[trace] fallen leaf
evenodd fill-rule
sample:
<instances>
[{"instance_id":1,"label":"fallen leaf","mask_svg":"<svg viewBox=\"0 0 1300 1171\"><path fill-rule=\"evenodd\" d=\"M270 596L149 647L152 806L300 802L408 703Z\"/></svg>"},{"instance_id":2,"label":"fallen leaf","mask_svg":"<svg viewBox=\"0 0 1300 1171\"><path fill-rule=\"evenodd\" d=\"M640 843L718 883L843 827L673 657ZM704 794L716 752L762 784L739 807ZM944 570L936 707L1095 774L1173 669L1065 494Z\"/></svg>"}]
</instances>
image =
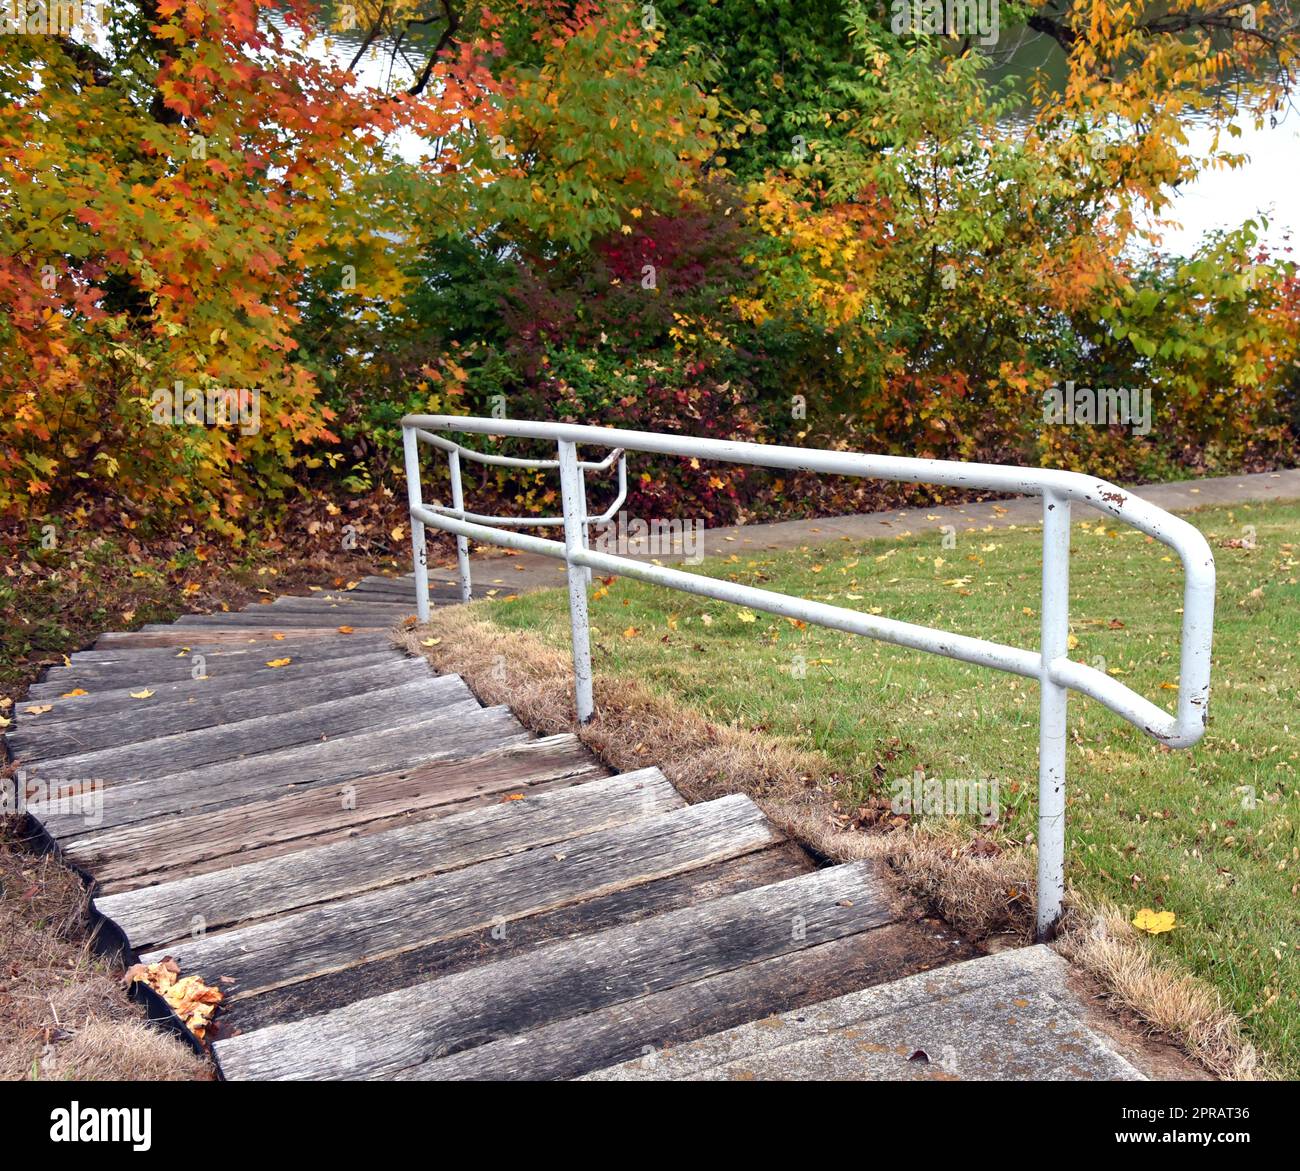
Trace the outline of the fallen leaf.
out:
<instances>
[{"instance_id":1,"label":"fallen leaf","mask_svg":"<svg viewBox=\"0 0 1300 1171\"><path fill-rule=\"evenodd\" d=\"M350 634L354 633L354 628L348 625L342 625L337 628L337 632L341 634Z\"/></svg>"},{"instance_id":2,"label":"fallen leaf","mask_svg":"<svg viewBox=\"0 0 1300 1171\"><path fill-rule=\"evenodd\" d=\"M1133 926L1140 930L1152 935L1164 933L1174 929L1176 921L1176 914L1171 911L1165 911L1157 912L1150 908L1144 908L1139 910L1133 922Z\"/></svg>"},{"instance_id":3,"label":"fallen leaf","mask_svg":"<svg viewBox=\"0 0 1300 1171\"><path fill-rule=\"evenodd\" d=\"M279 668L289 665L293 660L289 657L284 657L267 661L265 666L272 668Z\"/></svg>"},{"instance_id":4,"label":"fallen leaf","mask_svg":"<svg viewBox=\"0 0 1300 1171\"><path fill-rule=\"evenodd\" d=\"M86 690L81 688L73 688L75 689L61 695L60 698L73 698L87 695L90 693Z\"/></svg>"},{"instance_id":5,"label":"fallen leaf","mask_svg":"<svg viewBox=\"0 0 1300 1171\"><path fill-rule=\"evenodd\" d=\"M24 709L25 714L38 715L48 712L52 710L52 705L33 705Z\"/></svg>"},{"instance_id":6,"label":"fallen leaf","mask_svg":"<svg viewBox=\"0 0 1300 1171\"><path fill-rule=\"evenodd\" d=\"M154 990L168 1005L195 1037L202 1040L217 1008L225 997L220 989L208 985L197 975L181 977L179 964L170 956L151 964L137 964L128 969L124 978L127 984L140 982Z\"/></svg>"},{"instance_id":7,"label":"fallen leaf","mask_svg":"<svg viewBox=\"0 0 1300 1171\"><path fill-rule=\"evenodd\" d=\"M130 697L134 699L146 699L151 697L155 694L153 690L146 688L136 692L130 692Z\"/></svg>"}]
</instances>

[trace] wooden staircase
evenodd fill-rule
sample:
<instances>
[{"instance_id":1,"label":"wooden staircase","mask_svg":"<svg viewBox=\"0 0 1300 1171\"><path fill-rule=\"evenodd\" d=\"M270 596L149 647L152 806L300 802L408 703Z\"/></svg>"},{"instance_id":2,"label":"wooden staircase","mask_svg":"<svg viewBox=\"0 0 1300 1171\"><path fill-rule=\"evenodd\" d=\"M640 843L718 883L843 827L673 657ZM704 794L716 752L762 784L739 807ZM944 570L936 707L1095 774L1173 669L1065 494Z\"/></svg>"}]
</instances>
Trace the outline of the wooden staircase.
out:
<instances>
[{"instance_id":1,"label":"wooden staircase","mask_svg":"<svg viewBox=\"0 0 1300 1171\"><path fill-rule=\"evenodd\" d=\"M819 869L742 795L689 806L655 767L613 777L571 734L536 738L503 707L482 707L458 676L440 676L392 646L391 630L411 616L411 579L369 578L353 588L104 636L32 687L7 740L25 790L101 784L102 815L49 805L34 814L67 861L93 881L95 910L117 930L130 956L148 963L167 957L226 993L211 1051L226 1078L564 1078L914 970L887 893L865 864Z\"/></svg>"}]
</instances>

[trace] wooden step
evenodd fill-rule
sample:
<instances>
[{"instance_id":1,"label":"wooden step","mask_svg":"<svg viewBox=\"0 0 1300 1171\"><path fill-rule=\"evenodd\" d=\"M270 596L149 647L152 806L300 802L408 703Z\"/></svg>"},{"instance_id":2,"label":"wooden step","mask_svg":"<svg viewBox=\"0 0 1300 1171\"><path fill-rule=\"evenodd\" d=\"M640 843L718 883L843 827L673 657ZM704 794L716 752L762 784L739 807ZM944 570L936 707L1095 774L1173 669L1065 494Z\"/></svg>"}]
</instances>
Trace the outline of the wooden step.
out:
<instances>
[{"instance_id":1,"label":"wooden step","mask_svg":"<svg viewBox=\"0 0 1300 1171\"><path fill-rule=\"evenodd\" d=\"M63 683L64 689L35 704L28 702L17 706L15 721L20 728L37 720L43 729L60 722L80 720L140 708L141 701L132 694L144 689L151 690L150 707L155 708L162 704L182 703L192 698L201 701L215 693L226 693L236 686L240 692L296 687L301 678L315 678L364 670L378 665L404 661L406 656L389 647L366 654L329 659L309 664L293 661L286 667L270 668L264 654L253 664L245 664L238 674L223 673L213 663L209 673L198 680L188 675L178 681L160 683L147 678L122 687L106 687L107 680L80 696L69 696L65 692L77 689L73 684ZM38 716L25 712L29 706L49 706L51 710Z\"/></svg>"},{"instance_id":2,"label":"wooden step","mask_svg":"<svg viewBox=\"0 0 1300 1171\"><path fill-rule=\"evenodd\" d=\"M101 635L93 645L98 649L177 647L189 645L199 638L207 644L234 644L272 641L279 633L290 639L331 638L337 636L334 628L291 625L275 628L227 626L223 627L169 627L153 630L146 628L136 632L112 632ZM384 634L390 629L387 625L354 627L357 633Z\"/></svg>"},{"instance_id":3,"label":"wooden step","mask_svg":"<svg viewBox=\"0 0 1300 1171\"><path fill-rule=\"evenodd\" d=\"M565 734L491 748L467 759L439 760L379 775L363 775L343 784L291 789L286 795L108 829L69 840L64 846L65 856L74 866L95 876L97 890L106 893L138 888L146 883L211 872L368 832L378 832L414 818L438 816L515 793L581 783L609 773L572 734Z\"/></svg>"},{"instance_id":4,"label":"wooden step","mask_svg":"<svg viewBox=\"0 0 1300 1171\"><path fill-rule=\"evenodd\" d=\"M182 971L228 982L227 1000L233 1001L468 933L757 850L783 839L748 798L738 795L638 819L622 826L579 836L563 843L342 899L265 922L171 943L164 951L177 959ZM145 963L164 958L161 950L141 957Z\"/></svg>"},{"instance_id":5,"label":"wooden step","mask_svg":"<svg viewBox=\"0 0 1300 1171\"><path fill-rule=\"evenodd\" d=\"M230 1036L270 1025L303 1019L348 1004L533 950L547 944L653 918L657 914L777 882L814 869L806 853L789 843L780 843L746 854L642 883L450 937L436 939L412 949L308 980L261 992L223 1006L220 1035Z\"/></svg>"},{"instance_id":6,"label":"wooden step","mask_svg":"<svg viewBox=\"0 0 1300 1171\"><path fill-rule=\"evenodd\" d=\"M175 630L206 630L213 627L230 628L254 628L271 627L279 630L288 622L299 628L306 627L324 628L335 634L342 625L350 626L355 630L361 628L386 628L398 625L404 618L415 616L415 608L413 604L409 608L395 607L381 610L359 606L345 611L324 609L310 612L293 611L281 612L269 606L220 614L204 615L188 615L176 621Z\"/></svg>"},{"instance_id":7,"label":"wooden step","mask_svg":"<svg viewBox=\"0 0 1300 1171\"><path fill-rule=\"evenodd\" d=\"M213 1052L223 1076L233 1079L347 1079L437 1075L435 1063L451 1054L643 998L881 927L894 918L887 893L868 862L834 867L563 942L354 1003L317 1016L259 1029L217 1041Z\"/></svg>"},{"instance_id":8,"label":"wooden step","mask_svg":"<svg viewBox=\"0 0 1300 1171\"><path fill-rule=\"evenodd\" d=\"M416 599L413 589L409 596L400 599L395 597L391 600L375 595L330 594L307 597L284 596L277 598L268 606L261 607L268 612L279 613L301 612L312 613L323 611L344 611L356 609L371 609L379 611L396 611L414 612ZM248 610L254 607L249 606L242 609Z\"/></svg>"},{"instance_id":9,"label":"wooden step","mask_svg":"<svg viewBox=\"0 0 1300 1171\"><path fill-rule=\"evenodd\" d=\"M953 958L948 950L932 942L924 956L918 948L918 933L905 924L894 921L801 950L781 954L514 1034L428 1061L392 1075L393 1081L464 1080L490 1081L571 1079L634 1058L652 1063L686 1043L738 1024L772 1021L773 1014L797 1010L820 1001L905 977L928 965L943 966Z\"/></svg>"},{"instance_id":10,"label":"wooden step","mask_svg":"<svg viewBox=\"0 0 1300 1171\"><path fill-rule=\"evenodd\" d=\"M123 746L48 757L38 750L19 760L33 774L49 778L97 778L109 783L125 780L135 781L165 775L182 765L191 769L216 762L244 759L282 748L338 736L349 732L395 726L433 708L473 698L457 675L412 678L362 694L305 705L287 712L248 718L222 726L181 732Z\"/></svg>"},{"instance_id":11,"label":"wooden step","mask_svg":"<svg viewBox=\"0 0 1300 1171\"><path fill-rule=\"evenodd\" d=\"M225 664L227 669L234 669L241 662L259 665L265 661L266 640L253 631L243 646L226 643L204 643L200 636L178 646L144 647L119 647L107 650L75 651L69 658L68 664L45 668L45 675L52 685L81 671L107 671L111 668L134 672L143 671L152 664L160 668L183 668L175 678L190 678L190 665L185 661L195 655L203 655L208 662ZM324 638L274 639L278 644L276 650L315 662L390 649L394 641L386 631L375 634L352 634L346 637Z\"/></svg>"},{"instance_id":12,"label":"wooden step","mask_svg":"<svg viewBox=\"0 0 1300 1171\"><path fill-rule=\"evenodd\" d=\"M146 951L185 937L199 920L208 932L245 925L275 916L396 884L457 870L495 858L510 856L684 806L685 802L656 767L575 787L528 795L493 805L300 851L283 857L234 866L216 873L181 879L95 899L95 910L118 926L135 951Z\"/></svg>"},{"instance_id":13,"label":"wooden step","mask_svg":"<svg viewBox=\"0 0 1300 1171\"><path fill-rule=\"evenodd\" d=\"M270 800L290 793L348 781L380 771L403 769L430 762L470 758L492 748L532 739L505 707L483 708L472 699L440 707L432 715L404 717L379 731L362 730L321 741L138 781L113 784L98 823L73 814L42 817L44 829L59 842L125 825L228 807L253 800Z\"/></svg>"},{"instance_id":14,"label":"wooden step","mask_svg":"<svg viewBox=\"0 0 1300 1171\"><path fill-rule=\"evenodd\" d=\"M220 725L235 735L241 722L262 717L317 710L330 701L342 701L405 684L435 678L426 663L389 654L369 665L339 672L301 671L275 686L233 687L209 678L206 693L167 700L157 694L119 703L121 708L106 713L68 720L51 719L57 712L25 716L7 736L14 756L29 761L96 752L174 736ZM464 698L466 692L444 685L449 697ZM267 675L274 677L288 668L266 668ZM329 717L319 730L327 731Z\"/></svg>"}]
</instances>

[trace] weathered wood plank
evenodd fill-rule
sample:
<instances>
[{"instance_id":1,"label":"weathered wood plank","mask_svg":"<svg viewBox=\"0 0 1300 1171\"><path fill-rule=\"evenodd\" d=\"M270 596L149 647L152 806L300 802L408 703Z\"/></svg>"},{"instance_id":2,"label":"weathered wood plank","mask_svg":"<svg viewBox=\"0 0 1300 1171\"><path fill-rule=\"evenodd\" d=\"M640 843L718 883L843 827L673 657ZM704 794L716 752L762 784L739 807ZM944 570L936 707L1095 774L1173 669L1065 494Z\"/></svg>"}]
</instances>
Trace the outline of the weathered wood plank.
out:
<instances>
[{"instance_id":1,"label":"weathered wood plank","mask_svg":"<svg viewBox=\"0 0 1300 1171\"><path fill-rule=\"evenodd\" d=\"M268 612L285 613L294 612L349 611L357 609L374 610L381 612L393 612L412 613L415 609L415 596L413 590L409 597L402 599L382 597L378 595L362 595L342 594L318 595L307 598L291 596L281 596L264 608Z\"/></svg>"},{"instance_id":2,"label":"weathered wood plank","mask_svg":"<svg viewBox=\"0 0 1300 1171\"><path fill-rule=\"evenodd\" d=\"M110 632L100 635L93 646L98 649L173 647L189 645L198 637L193 627L170 627L160 630L143 630L136 632ZM200 631L202 640L210 644L223 644L273 640L274 634L271 628L202 627ZM333 628L289 626L277 628L276 633L282 633L288 638L301 639L339 637ZM388 626L355 627L357 633L381 634L387 632Z\"/></svg>"},{"instance_id":3,"label":"weathered wood plank","mask_svg":"<svg viewBox=\"0 0 1300 1171\"><path fill-rule=\"evenodd\" d=\"M179 647L130 647L86 650L74 652L69 658L73 667L85 664L111 664L136 665L151 662L163 663L190 653L202 653L214 658L234 660L239 657L260 654L265 642L257 634L250 634L245 646L226 644L204 644L199 638ZM341 638L323 641L315 637L301 640L280 639L282 647L323 658L382 649L391 645L391 638L386 632L353 635L346 641Z\"/></svg>"},{"instance_id":4,"label":"weathered wood plank","mask_svg":"<svg viewBox=\"0 0 1300 1171\"><path fill-rule=\"evenodd\" d=\"M214 1055L224 1076L233 1079L325 1079L385 1077L465 1048L793 952L800 951L885 924L893 918L887 895L869 863L856 863L828 869L565 942L356 1003L306 1020L270 1027L215 1042Z\"/></svg>"},{"instance_id":5,"label":"weathered wood plank","mask_svg":"<svg viewBox=\"0 0 1300 1171\"><path fill-rule=\"evenodd\" d=\"M417 678L359 695L330 700L278 714L245 719L222 726L180 732L129 745L47 757L34 752L20 761L32 775L48 778L98 778L106 782L137 781L172 773L180 766L192 768L219 762L252 757L274 750L367 729L393 727L432 708L463 700L471 694L457 675Z\"/></svg>"},{"instance_id":6,"label":"weathered wood plank","mask_svg":"<svg viewBox=\"0 0 1300 1171\"><path fill-rule=\"evenodd\" d=\"M119 827L73 839L64 845L65 856L77 867L95 876L98 890L108 892L139 887L160 875L171 878L223 868L278 850L287 852L316 844L320 839L386 825L396 819L452 812L476 800L486 800L556 782L576 783L605 776L609 773L572 734L563 734L492 749L464 760L442 760L380 775L365 775L347 783L291 792L281 797Z\"/></svg>"},{"instance_id":7,"label":"weathered wood plank","mask_svg":"<svg viewBox=\"0 0 1300 1171\"><path fill-rule=\"evenodd\" d=\"M71 655L74 666L78 661L99 662L139 662L151 658L163 661L184 651L205 652L212 655L258 654L269 639L259 632L240 632L240 637L233 642L204 643L205 631L190 637L179 647L168 645L153 647L112 646L103 648L92 647ZM358 644L366 644L365 649L392 644L388 630L361 631L347 638L339 637L322 641L314 630L308 635L297 639L288 634L276 640L272 631L271 638L287 647L296 647L305 654L310 653L322 659L335 654L357 653ZM173 631L173 625L155 626L151 632Z\"/></svg>"},{"instance_id":8,"label":"weathered wood plank","mask_svg":"<svg viewBox=\"0 0 1300 1171\"><path fill-rule=\"evenodd\" d=\"M389 628L397 625L406 618L415 616L415 608L413 604L408 610L398 607L380 610L369 607L358 607L347 610L329 610L280 612L269 606L256 609L209 615L188 615L176 621L174 628L181 631L206 630L217 627L226 628L250 628L258 630L264 627L279 629L289 622L298 627L325 628L334 633L340 633L337 627L349 624L354 630L364 628Z\"/></svg>"},{"instance_id":9,"label":"weathered wood plank","mask_svg":"<svg viewBox=\"0 0 1300 1171\"><path fill-rule=\"evenodd\" d=\"M185 971L232 979L227 999L237 998L492 925L757 850L780 839L780 835L748 798L737 795L638 820L628 825L575 838L556 850L541 849L338 901L251 926L180 941L167 948ZM161 953L149 953L145 963L163 958Z\"/></svg>"},{"instance_id":10,"label":"weathered wood plank","mask_svg":"<svg viewBox=\"0 0 1300 1171\"><path fill-rule=\"evenodd\" d=\"M349 594L365 591L382 591L386 590L398 592L406 591L413 595L415 588L414 575L406 575L398 577L391 577L372 575L361 579L357 585L345 591Z\"/></svg>"},{"instance_id":11,"label":"weathered wood plank","mask_svg":"<svg viewBox=\"0 0 1300 1171\"><path fill-rule=\"evenodd\" d=\"M508 1036L400 1071L393 1080L564 1080L635 1058L653 1062L656 1052L751 1021L763 1021L778 1014L911 974L950 960L950 948L932 945L924 955L917 952L916 933L896 922L796 952L781 955L514 1035Z\"/></svg>"},{"instance_id":12,"label":"weathered wood plank","mask_svg":"<svg viewBox=\"0 0 1300 1171\"><path fill-rule=\"evenodd\" d=\"M655 767L566 789L556 790L311 849L267 861L235 866L210 874L95 898L95 910L119 926L132 948L143 952L186 936L200 920L208 931L244 924L413 879L445 873L500 858L573 839L684 806L684 800Z\"/></svg>"},{"instance_id":13,"label":"weathered wood plank","mask_svg":"<svg viewBox=\"0 0 1300 1171\"><path fill-rule=\"evenodd\" d=\"M39 706L49 705L52 710L39 716L27 715L24 710L29 704L20 705L15 718L18 726L38 720L44 729L55 723L101 716L113 712L138 710L141 702L133 697L132 692L141 690L142 685L155 693L150 699L151 708L192 699L203 701L216 690L224 692L236 685L242 693L257 690L295 689L301 679L359 671L386 663L401 662L405 657L393 649L376 651L371 654L328 659L309 664L294 661L287 667L275 669L267 667L265 654L258 660L256 667L246 663L240 674L227 674L214 670L199 680L189 676L177 681L162 683L148 680L122 687L87 689L88 695L69 697L60 691L44 700ZM75 684L63 684L65 691L75 690Z\"/></svg>"},{"instance_id":14,"label":"weathered wood plank","mask_svg":"<svg viewBox=\"0 0 1300 1171\"><path fill-rule=\"evenodd\" d=\"M401 655L386 635L353 643L342 635L334 641L317 641L310 645L299 641L257 641L251 646L224 649L199 645L136 653L160 657L114 659L107 661L74 661L72 667L49 668L43 681L32 686L28 696L46 701L78 687L93 691L139 689L140 685L193 681L193 672L198 663L195 656L202 656L202 669L211 678L232 679L270 673L265 663L272 658L290 657L293 667L316 666L388 652Z\"/></svg>"},{"instance_id":15,"label":"weathered wood plank","mask_svg":"<svg viewBox=\"0 0 1300 1171\"><path fill-rule=\"evenodd\" d=\"M243 721L295 712L421 680L456 676L433 676L427 666L411 659L386 656L376 663L339 672L298 671L290 682L277 687L233 687L210 677L205 692L168 700L156 691L146 698L131 700L104 714L86 715L79 719L59 720L56 712L25 716L8 736L12 753L28 761L90 753L219 726L233 727ZM460 689L450 688L447 695L465 698ZM276 670L267 668L268 675L276 675Z\"/></svg>"},{"instance_id":16,"label":"weathered wood plank","mask_svg":"<svg viewBox=\"0 0 1300 1171\"><path fill-rule=\"evenodd\" d=\"M124 782L108 787L101 819L93 825L76 816L44 816L40 819L48 833L59 842L110 828L277 797L290 792L344 782L379 771L397 770L428 762L469 758L493 747L532 739L506 707L481 708L475 699L439 708L434 714L379 731L363 731L240 760L225 762L137 782Z\"/></svg>"},{"instance_id":17,"label":"weathered wood plank","mask_svg":"<svg viewBox=\"0 0 1300 1171\"><path fill-rule=\"evenodd\" d=\"M813 868L807 854L789 842L745 855L623 889L425 946L225 1004L218 1019L221 1038L319 1014L348 1004L532 950L560 939L571 939L626 923L643 921L661 913L788 879Z\"/></svg>"}]
</instances>

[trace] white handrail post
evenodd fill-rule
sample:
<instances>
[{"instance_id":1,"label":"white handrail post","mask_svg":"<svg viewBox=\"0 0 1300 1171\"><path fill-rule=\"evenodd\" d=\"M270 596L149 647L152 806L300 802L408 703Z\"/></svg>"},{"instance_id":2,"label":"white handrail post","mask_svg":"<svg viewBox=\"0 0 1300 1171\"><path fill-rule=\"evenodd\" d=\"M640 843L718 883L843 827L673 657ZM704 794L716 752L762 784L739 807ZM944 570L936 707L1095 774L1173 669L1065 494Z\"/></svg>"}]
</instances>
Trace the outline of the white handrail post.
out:
<instances>
[{"instance_id":1,"label":"white handrail post","mask_svg":"<svg viewBox=\"0 0 1300 1171\"><path fill-rule=\"evenodd\" d=\"M582 522L581 529L583 550L590 550L590 544L589 519L586 510L587 500L586 471L580 467L578 472L581 491L581 499L583 506ZM593 574L591 568L587 567L584 570L585 583L591 585Z\"/></svg>"},{"instance_id":2,"label":"white handrail post","mask_svg":"<svg viewBox=\"0 0 1300 1171\"><path fill-rule=\"evenodd\" d=\"M470 601L472 596L471 572L468 551L468 538L458 535L456 543L461 601L466 603ZM452 450L448 454L453 509L463 514L464 508L464 497L459 452Z\"/></svg>"},{"instance_id":3,"label":"white handrail post","mask_svg":"<svg viewBox=\"0 0 1300 1171\"><path fill-rule=\"evenodd\" d=\"M564 519L565 553L570 608L572 647L575 676L575 705L579 723L587 723L594 715L587 594L587 569L573 563L572 556L585 548L584 534L587 512L583 480L574 443L560 439L558 443L560 477Z\"/></svg>"},{"instance_id":4,"label":"white handrail post","mask_svg":"<svg viewBox=\"0 0 1300 1171\"><path fill-rule=\"evenodd\" d=\"M417 614L421 624L429 620L429 600L426 538L424 523L415 516L415 509L423 509L422 492L420 479L418 445L414 427L403 425L403 446L410 515L416 595Z\"/></svg>"},{"instance_id":5,"label":"white handrail post","mask_svg":"<svg viewBox=\"0 0 1300 1171\"><path fill-rule=\"evenodd\" d=\"M1068 655L1070 512L1070 499L1048 489L1043 492L1043 540L1041 642L1037 897L1036 934L1039 942L1053 938L1061 915L1064 895L1065 781L1068 689L1050 679L1051 663Z\"/></svg>"}]
</instances>

